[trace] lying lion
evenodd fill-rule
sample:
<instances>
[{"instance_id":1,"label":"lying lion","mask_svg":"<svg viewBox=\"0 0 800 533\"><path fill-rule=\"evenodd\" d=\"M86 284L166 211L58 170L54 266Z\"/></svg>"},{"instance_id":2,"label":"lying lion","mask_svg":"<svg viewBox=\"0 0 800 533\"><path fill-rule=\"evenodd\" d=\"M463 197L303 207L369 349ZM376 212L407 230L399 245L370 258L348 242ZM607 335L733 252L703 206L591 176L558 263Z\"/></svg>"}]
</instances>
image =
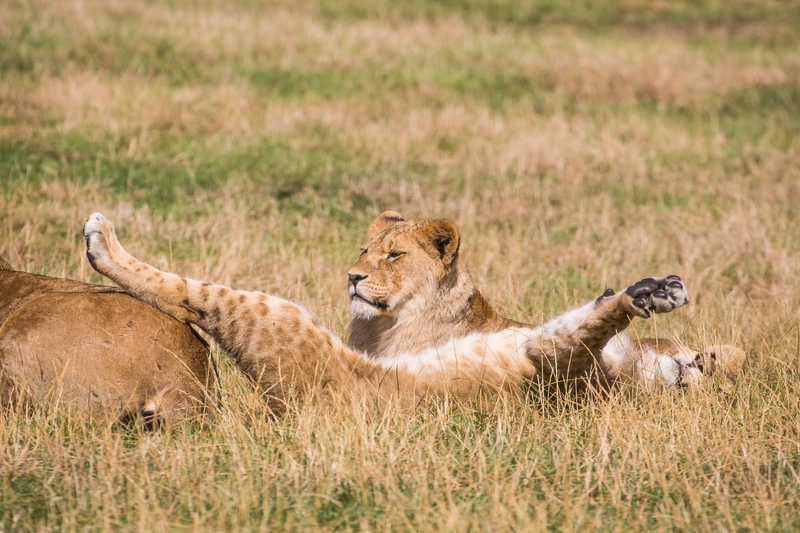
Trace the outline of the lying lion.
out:
<instances>
[{"instance_id":1,"label":"lying lion","mask_svg":"<svg viewBox=\"0 0 800 533\"><path fill-rule=\"evenodd\" d=\"M117 241L112 222L95 212L83 226L88 258L94 268L127 291L181 321L199 326L236 360L238 366L260 386L271 408L280 413L290 401L301 402L318 393L323 401L341 392L360 402L393 402L408 408L434 393L452 393L467 401L487 394L522 391L533 382L569 382L605 386L621 381L672 386L695 383L721 363L734 375L745 355L734 347L719 348L705 356L664 341L635 342L619 335L635 317L648 318L654 313L667 313L688 302L688 292L679 277L647 278L616 294L611 288L597 299L535 327L498 316L478 292L458 255L460 237L454 223L444 220L405 220L395 212L386 212L373 221L363 253L348 275L353 318L349 346L333 335L296 304L260 292L244 291L165 273L130 256Z\"/></svg>"},{"instance_id":2,"label":"lying lion","mask_svg":"<svg viewBox=\"0 0 800 533\"><path fill-rule=\"evenodd\" d=\"M70 280L30 274L13 270L9 264L0 258L0 402L6 407L22 401L38 400L52 408L85 416L125 421L138 414L147 419L155 418L168 424L181 419L188 413L210 416L215 400L217 381L207 346L190 327L115 288L85 284Z\"/></svg>"},{"instance_id":3,"label":"lying lion","mask_svg":"<svg viewBox=\"0 0 800 533\"><path fill-rule=\"evenodd\" d=\"M348 286L353 319L350 325L349 345L377 361L390 360L398 354L416 354L443 345L452 339L479 333L488 334L515 327L533 327L498 316L475 287L467 270L458 260L460 238L457 228L449 221L405 221L399 213L389 211L380 215L368 230L369 241L362 249L362 255L348 273ZM586 356L586 350L569 345L572 339L557 352L572 354L569 367L555 373L560 378L582 376L584 383L595 381L605 385L632 380L649 388L659 384L669 386L692 384L701 381L704 371L710 375L721 368L728 382L733 382L746 356L740 349L726 345L714 345L700 352L666 339L631 339L623 334L616 334L603 347L595 366L576 365L575 356ZM678 276L668 276L665 280L647 280L656 303L662 301L656 312L667 312L688 302L688 294ZM614 296L614 290L608 289L597 301ZM629 294L635 294L643 281L629 289ZM653 283L666 290L659 293ZM646 309L640 316L650 317ZM641 308L643 301L633 303ZM671 307L662 302L664 297Z\"/></svg>"}]
</instances>

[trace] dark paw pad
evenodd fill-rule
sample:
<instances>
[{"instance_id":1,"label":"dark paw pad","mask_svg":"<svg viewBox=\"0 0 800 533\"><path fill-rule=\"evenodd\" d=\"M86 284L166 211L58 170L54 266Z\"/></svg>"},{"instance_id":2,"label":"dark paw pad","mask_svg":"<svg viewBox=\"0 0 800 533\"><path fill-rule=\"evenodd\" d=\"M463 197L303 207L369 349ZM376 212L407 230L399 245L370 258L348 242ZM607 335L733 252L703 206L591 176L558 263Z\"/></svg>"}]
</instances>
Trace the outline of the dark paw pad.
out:
<instances>
[{"instance_id":1,"label":"dark paw pad","mask_svg":"<svg viewBox=\"0 0 800 533\"><path fill-rule=\"evenodd\" d=\"M638 315L649 318L651 312L660 313L665 313L683 305L688 302L688 294L683 283L678 276L672 275L664 278L646 278L632 285L626 289L626 294L632 298L631 305L643 311Z\"/></svg>"},{"instance_id":2,"label":"dark paw pad","mask_svg":"<svg viewBox=\"0 0 800 533\"><path fill-rule=\"evenodd\" d=\"M646 278L632 285L626 289L626 294L634 298L653 293L658 287L656 280L652 278Z\"/></svg>"},{"instance_id":3,"label":"dark paw pad","mask_svg":"<svg viewBox=\"0 0 800 533\"><path fill-rule=\"evenodd\" d=\"M599 304L603 302L616 295L616 293L613 289L609 288L604 291L602 295L597 298L596 301Z\"/></svg>"}]
</instances>

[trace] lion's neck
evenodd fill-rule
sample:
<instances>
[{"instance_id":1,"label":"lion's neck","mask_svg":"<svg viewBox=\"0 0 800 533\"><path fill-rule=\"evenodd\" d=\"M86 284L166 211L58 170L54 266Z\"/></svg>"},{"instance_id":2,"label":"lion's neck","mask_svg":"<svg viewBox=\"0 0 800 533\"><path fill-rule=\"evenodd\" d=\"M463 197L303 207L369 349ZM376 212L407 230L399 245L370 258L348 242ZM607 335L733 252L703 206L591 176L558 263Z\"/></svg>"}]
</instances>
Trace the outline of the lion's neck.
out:
<instances>
[{"instance_id":1,"label":"lion's neck","mask_svg":"<svg viewBox=\"0 0 800 533\"><path fill-rule=\"evenodd\" d=\"M457 265L449 278L441 281L435 295L412 313L402 313L396 317L382 316L367 320L355 318L350 325L349 346L375 359L422 352L427 349L442 345L450 340L479 332L490 332L499 331L516 323L501 317L494 311L475 287L468 272Z\"/></svg>"}]
</instances>

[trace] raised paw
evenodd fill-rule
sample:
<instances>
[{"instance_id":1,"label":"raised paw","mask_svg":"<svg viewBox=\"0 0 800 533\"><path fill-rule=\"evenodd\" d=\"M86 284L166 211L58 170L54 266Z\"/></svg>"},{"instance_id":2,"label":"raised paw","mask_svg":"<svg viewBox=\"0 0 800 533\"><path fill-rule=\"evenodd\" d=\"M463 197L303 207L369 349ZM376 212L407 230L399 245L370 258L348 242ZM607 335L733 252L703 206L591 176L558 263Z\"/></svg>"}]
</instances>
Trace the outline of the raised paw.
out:
<instances>
[{"instance_id":1,"label":"raised paw","mask_svg":"<svg viewBox=\"0 0 800 533\"><path fill-rule=\"evenodd\" d=\"M652 313L666 313L689 302L688 291L678 275L671 275L664 278L645 278L627 288L625 292L631 299L631 303L636 314L648 319Z\"/></svg>"},{"instance_id":2,"label":"raised paw","mask_svg":"<svg viewBox=\"0 0 800 533\"><path fill-rule=\"evenodd\" d=\"M101 214L95 211L88 219L83 228L83 233L87 248L86 252L87 258L94 269L102 273L99 264L108 258L110 241L115 237L113 224L105 217Z\"/></svg>"}]
</instances>

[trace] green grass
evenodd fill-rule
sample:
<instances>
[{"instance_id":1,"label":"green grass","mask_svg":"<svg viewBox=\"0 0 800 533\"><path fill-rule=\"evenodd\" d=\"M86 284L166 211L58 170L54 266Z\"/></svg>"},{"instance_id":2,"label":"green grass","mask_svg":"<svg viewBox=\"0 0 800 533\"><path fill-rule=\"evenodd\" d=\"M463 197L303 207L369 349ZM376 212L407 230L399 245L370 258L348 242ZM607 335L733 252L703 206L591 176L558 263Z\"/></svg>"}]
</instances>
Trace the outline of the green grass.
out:
<instances>
[{"instance_id":1,"label":"green grass","mask_svg":"<svg viewBox=\"0 0 800 533\"><path fill-rule=\"evenodd\" d=\"M798 65L800 6L795 2L596 2L460 0L253 2L57 2L14 0L0 11L0 257L31 272L102 282L86 263L80 228L90 212L101 210L115 222L125 248L151 264L193 277L274 293L308 307L334 332L344 335L350 315L343 281L374 216L389 208L410 216L454 219L462 234L461 254L484 295L507 317L535 322L651 274L679 273L689 284L691 305L656 321L636 323L637 334L669 334L695 346L718 341L739 344L752 356L733 396L713 388L662 394L546 400L533 390L527 404L456 405L432 402L411 417L392 412L369 419L354 411L322 416L310 407L276 421L232 363L220 352L224 394L218 421L206 428L191 424L155 434L88 423L46 410L0 415L0 531L81 530L472 530L789 531L800 526L798 403L800 228L800 69Z\"/></svg>"},{"instance_id":2,"label":"green grass","mask_svg":"<svg viewBox=\"0 0 800 533\"><path fill-rule=\"evenodd\" d=\"M728 3L717 0L694 2L681 1L657 4L640 0L604 2L549 0L527 0L516 2L501 0L404 0L399 2L354 0L339 2L319 0L317 4L321 12L332 19L347 16L361 18L388 17L394 19L413 19L418 17L437 18L452 16L484 19L493 23L516 25L524 27L536 27L548 24L567 24L589 29L602 29L624 27L643 29L654 26L665 26L680 29L693 26L738 25L749 23L789 23L800 18L800 11L794 3L781 1Z\"/></svg>"}]
</instances>

